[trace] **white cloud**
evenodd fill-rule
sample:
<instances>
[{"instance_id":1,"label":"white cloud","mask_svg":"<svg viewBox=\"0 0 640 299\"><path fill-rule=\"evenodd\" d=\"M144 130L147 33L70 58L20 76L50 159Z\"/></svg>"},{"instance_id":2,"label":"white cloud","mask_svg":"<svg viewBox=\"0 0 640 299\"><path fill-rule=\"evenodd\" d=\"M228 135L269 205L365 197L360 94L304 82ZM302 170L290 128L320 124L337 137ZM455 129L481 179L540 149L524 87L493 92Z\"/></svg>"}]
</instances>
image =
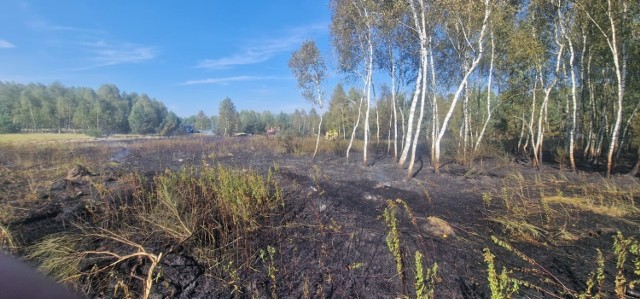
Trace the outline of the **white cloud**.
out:
<instances>
[{"instance_id":1,"label":"white cloud","mask_svg":"<svg viewBox=\"0 0 640 299\"><path fill-rule=\"evenodd\" d=\"M94 65L88 67L77 69L80 70L84 70L107 66L131 63L138 63L154 59L157 54L157 50L153 47L143 46L131 43L109 42L102 40L97 42L87 43L81 43L81 49L91 54L90 60L94 62Z\"/></svg>"},{"instance_id":2,"label":"white cloud","mask_svg":"<svg viewBox=\"0 0 640 299\"><path fill-rule=\"evenodd\" d=\"M7 41L3 39L0 39L0 49L5 48L3 49L11 48L15 48L16 46L10 42Z\"/></svg>"},{"instance_id":3,"label":"white cloud","mask_svg":"<svg viewBox=\"0 0 640 299\"><path fill-rule=\"evenodd\" d=\"M326 30L327 26L323 24L297 28L289 31L283 36L269 39L265 39L252 43L241 50L237 53L224 57L212 59L206 59L199 62L196 67L200 68L217 69L222 69L240 65L254 64L263 62L268 60L280 53L292 51L294 49L305 40L323 30Z\"/></svg>"},{"instance_id":4,"label":"white cloud","mask_svg":"<svg viewBox=\"0 0 640 299\"><path fill-rule=\"evenodd\" d=\"M187 85L208 84L227 84L232 82L249 81L275 80L288 79L284 77L268 76L232 76L230 77L209 78L198 80L192 80L181 83L180 85Z\"/></svg>"},{"instance_id":5,"label":"white cloud","mask_svg":"<svg viewBox=\"0 0 640 299\"><path fill-rule=\"evenodd\" d=\"M66 26L54 24L52 24L43 19L34 19L26 23L31 29L39 31L47 31L70 32L84 33L97 34L106 34L106 31L98 29L88 28L83 28L70 26Z\"/></svg>"}]
</instances>

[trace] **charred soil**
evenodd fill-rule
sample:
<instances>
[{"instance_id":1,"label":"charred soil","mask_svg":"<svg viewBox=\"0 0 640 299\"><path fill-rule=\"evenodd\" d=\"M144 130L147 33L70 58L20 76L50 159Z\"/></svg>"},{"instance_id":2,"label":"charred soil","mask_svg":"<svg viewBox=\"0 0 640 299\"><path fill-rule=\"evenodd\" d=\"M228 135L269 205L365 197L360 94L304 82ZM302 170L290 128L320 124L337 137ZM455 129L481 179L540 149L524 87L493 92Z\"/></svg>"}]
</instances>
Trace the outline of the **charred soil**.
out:
<instances>
[{"instance_id":1,"label":"charred soil","mask_svg":"<svg viewBox=\"0 0 640 299\"><path fill-rule=\"evenodd\" d=\"M589 277L598 267L598 249L603 253L606 280L597 288L606 298L616 293L614 277L621 272L634 281L632 262L617 268L613 242L617 234L638 240L640 220L634 202L639 195L638 178L619 176L607 181L595 172L563 172L550 165L543 165L540 170L506 159L488 158L467 167L451 162L443 166L441 175L434 174L426 160L418 163L423 166L411 179L382 148L368 165L363 165L356 151L351 163L330 151L322 152L313 162L308 154L287 153L274 138L254 137L225 138L182 137L174 139L114 141L62 145L27 151L18 147L5 147L0 156L0 224L11 232L14 245L4 248L40 267L44 260L30 257L34 246L51 236L83 231L87 227L114 228L114 220L105 214L137 203L139 186L149 194L157 194L158 176L193 166L195 177L207 167L223 167L240 173L254 172L263 177L273 176L272 192L280 192L283 203L256 218L257 226L245 226L246 234L229 243L234 252L219 254L221 243L197 241L205 236L194 232L179 242L153 230L130 233L137 222L126 220L129 240L142 246L147 253L163 253L154 271L152 260L143 258L125 260L102 272L93 271L111 262L89 257L77 266L80 273L93 273L68 282L91 297L139 297L145 293L144 278L151 268L153 280L149 292L151 298L377 298L416 297L417 266L413 256L420 251L424 269L437 265L437 272L427 279L437 298L488 298L492 295L486 251L495 256L494 264L499 274L504 267L513 281L525 282L512 297L535 298L574 298L587 289ZM82 250L109 250L124 256L131 248L115 241L97 238L80 246ZM397 217L396 253L389 248L391 225L384 216L390 211ZM210 250L215 256L204 262L202 250ZM592 194L604 191L600 203ZM145 182L132 187L135 176ZM634 289L626 285L624 292L633 295ZM220 236L213 233L211 239L218 240ZM139 221L144 226L153 221Z\"/></svg>"}]
</instances>

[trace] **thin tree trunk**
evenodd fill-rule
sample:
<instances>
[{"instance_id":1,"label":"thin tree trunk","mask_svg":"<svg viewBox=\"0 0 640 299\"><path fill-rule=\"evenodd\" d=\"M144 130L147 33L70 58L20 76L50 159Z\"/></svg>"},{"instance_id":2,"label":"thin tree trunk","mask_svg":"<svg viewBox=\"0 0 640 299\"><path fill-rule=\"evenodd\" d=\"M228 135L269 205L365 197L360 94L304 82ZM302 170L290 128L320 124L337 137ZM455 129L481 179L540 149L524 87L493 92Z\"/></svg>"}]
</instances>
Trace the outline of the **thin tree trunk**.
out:
<instances>
[{"instance_id":1,"label":"thin tree trunk","mask_svg":"<svg viewBox=\"0 0 640 299\"><path fill-rule=\"evenodd\" d=\"M392 144L391 138L392 126L393 118L391 117L390 116L389 123L387 138L387 156L390 152L391 148L391 142Z\"/></svg>"},{"instance_id":2,"label":"thin tree trunk","mask_svg":"<svg viewBox=\"0 0 640 299\"><path fill-rule=\"evenodd\" d=\"M380 141L380 129L379 114L378 105L376 105L376 135L377 141L376 139L377 144L376 145L376 149L379 145Z\"/></svg>"},{"instance_id":3,"label":"thin tree trunk","mask_svg":"<svg viewBox=\"0 0 640 299\"><path fill-rule=\"evenodd\" d=\"M398 139L400 139L400 141L405 138L406 134L406 127L404 109L404 104L402 108L401 106L399 110L401 118L400 121L402 128L402 136ZM401 143L400 151L401 153L404 149L404 142ZM398 159L395 160L398 161Z\"/></svg>"},{"instance_id":4,"label":"thin tree trunk","mask_svg":"<svg viewBox=\"0 0 640 299\"><path fill-rule=\"evenodd\" d=\"M448 123L451 117L465 85L466 85L470 76L475 70L483 55L483 40L491 10L489 6L489 0L484 0L484 6L485 4L484 17L481 29L477 41L478 49L478 53L476 57L462 79L451 102L451 105L442 123L442 125L435 141L435 157L434 164L435 172L439 174L440 162L440 147L441 141L448 127Z\"/></svg>"},{"instance_id":5,"label":"thin tree trunk","mask_svg":"<svg viewBox=\"0 0 640 299\"><path fill-rule=\"evenodd\" d=\"M620 56L621 52L618 46L618 29L616 25L616 19L617 13L613 11L612 0L607 0L607 12L606 12L611 30L610 35L604 31L600 24L596 21L587 13L587 15L605 38L612 56L614 64L617 82L617 109L614 107L616 111L614 126L612 130L611 139L607 156L607 177L610 177L614 164L614 153L618 144L619 133L622 121L622 113L625 90L626 60L624 53ZM625 24L627 11L627 2L622 0L623 14L623 24Z\"/></svg>"},{"instance_id":6,"label":"thin tree trunk","mask_svg":"<svg viewBox=\"0 0 640 299\"><path fill-rule=\"evenodd\" d=\"M542 163L543 157L544 130L544 126L547 122L548 101L549 101L551 91L553 90L557 82L559 72L562 60L561 58L564 51L564 43L556 36L556 44L559 46L556 58L555 75L549 85L545 87L544 82L544 75L541 68L538 69L540 82L544 92L544 98L539 112L537 132L537 139L534 143L532 138L532 145L534 148L534 156L536 159L535 163L537 168ZM556 30L558 30L558 26L556 24Z\"/></svg>"},{"instance_id":7,"label":"thin tree trunk","mask_svg":"<svg viewBox=\"0 0 640 299\"><path fill-rule=\"evenodd\" d=\"M316 143L314 152L312 160L315 161L315 157L316 158L319 146L321 132L321 128L323 120L323 116L321 112L320 114L320 121L318 125L318 129Z\"/></svg>"},{"instance_id":8,"label":"thin tree trunk","mask_svg":"<svg viewBox=\"0 0 640 299\"><path fill-rule=\"evenodd\" d=\"M597 140L597 136L595 132L595 126L597 118L595 98L595 93L592 81L591 70L591 65L593 54L589 53L587 65L587 86L589 95L590 111L591 112L590 127L589 132L590 130L589 138L590 146L586 149L585 150L585 156L587 155L586 150L588 151L588 155L591 160L595 155L595 145Z\"/></svg>"},{"instance_id":9,"label":"thin tree trunk","mask_svg":"<svg viewBox=\"0 0 640 299\"><path fill-rule=\"evenodd\" d=\"M355 123L353 128L349 144L346 153L346 159L348 164L349 162L349 157L350 151L352 147L356 132L357 128L358 128L361 115L361 111L363 100L364 102L364 97L361 96L360 101L358 108L358 115Z\"/></svg>"},{"instance_id":10,"label":"thin tree trunk","mask_svg":"<svg viewBox=\"0 0 640 299\"><path fill-rule=\"evenodd\" d=\"M637 154L637 160L633 168L628 174L629 175L635 177L638 173L640 170L640 146L639 146Z\"/></svg>"},{"instance_id":11,"label":"thin tree trunk","mask_svg":"<svg viewBox=\"0 0 640 299\"><path fill-rule=\"evenodd\" d=\"M405 163L408 157L409 149L410 149L413 135L414 117L419 95L421 90L421 85L423 82L423 72L422 68L424 67L423 63L421 62L419 67L417 80L409 113L409 118L407 124L407 133L404 137L405 141L404 141L402 153L398 163L402 167ZM420 0L420 12L416 7L415 3L413 1L409 1L413 21L415 28L419 35L420 53L422 54L425 46L426 38L426 20L424 3Z\"/></svg>"},{"instance_id":12,"label":"thin tree trunk","mask_svg":"<svg viewBox=\"0 0 640 299\"><path fill-rule=\"evenodd\" d=\"M576 172L575 151L575 137L577 126L577 85L575 73L574 62L575 57L573 45L571 38L567 35L566 37L569 47L570 54L569 59L570 70L571 80L571 94L572 98L571 115L571 127L569 137L569 154L570 164L573 172Z\"/></svg>"},{"instance_id":13,"label":"thin tree trunk","mask_svg":"<svg viewBox=\"0 0 640 299\"><path fill-rule=\"evenodd\" d=\"M396 96L395 67L395 63L394 59L393 50L391 46L389 46L389 52L391 68L391 98L393 109L393 119L394 141L393 140L394 148L394 161L397 161L398 157L398 145L397 147L398 139L398 130L397 109Z\"/></svg>"},{"instance_id":14,"label":"thin tree trunk","mask_svg":"<svg viewBox=\"0 0 640 299\"><path fill-rule=\"evenodd\" d=\"M411 143L411 138L413 135L413 127L415 111L417 104L422 82L422 71L420 68L416 82L416 87L410 108L409 113L409 117L407 123L406 135L403 136L405 140L402 147L402 153L398 162L401 167L405 164L407 158Z\"/></svg>"},{"instance_id":15,"label":"thin tree trunk","mask_svg":"<svg viewBox=\"0 0 640 299\"><path fill-rule=\"evenodd\" d=\"M430 36L429 41L429 49L428 53L429 59L429 64L431 73L432 95L432 100L431 104L432 106L431 143L431 156L432 166L435 159L435 140L437 137L437 133L439 130L439 121L438 108L436 88L436 81L435 66L433 56L433 49L432 40Z\"/></svg>"},{"instance_id":16,"label":"thin tree trunk","mask_svg":"<svg viewBox=\"0 0 640 299\"><path fill-rule=\"evenodd\" d=\"M522 125L521 128L518 142L516 150L517 154L521 152L521 148L523 137L524 139L524 134L525 130L526 122L522 121ZM523 106L522 113L522 120L524 120L525 114L525 110ZM524 147L526 147L526 142L525 143ZM525 141L527 141L529 139L525 140ZM522 151L524 151L523 149Z\"/></svg>"},{"instance_id":17,"label":"thin tree trunk","mask_svg":"<svg viewBox=\"0 0 640 299\"><path fill-rule=\"evenodd\" d=\"M409 178L413 176L413 170L415 162L415 157L419 139L419 135L421 130L425 107L425 102L427 90L427 70L428 72L426 47L421 47L421 65L422 63L421 71L423 72L422 79L423 79L421 95L421 104L419 116L416 126L416 131L415 133L411 151L411 158L409 162L409 166L407 172L407 177Z\"/></svg>"},{"instance_id":18,"label":"thin tree trunk","mask_svg":"<svg viewBox=\"0 0 640 299\"><path fill-rule=\"evenodd\" d=\"M466 81L464 85L463 108L463 118L461 134L462 136L462 143L463 163L467 164L467 151L469 139L469 120L470 116L468 104L469 100L469 85ZM464 71L467 72L467 60L465 57L464 67Z\"/></svg>"},{"instance_id":19,"label":"thin tree trunk","mask_svg":"<svg viewBox=\"0 0 640 299\"><path fill-rule=\"evenodd\" d=\"M495 45L494 42L494 34L492 30L490 34L491 48L490 67L487 88L487 117L479 134L474 147L474 151L477 152L481 143L484 134L487 126L490 121L492 116L491 101L491 94L492 76L494 64Z\"/></svg>"},{"instance_id":20,"label":"thin tree trunk","mask_svg":"<svg viewBox=\"0 0 640 299\"><path fill-rule=\"evenodd\" d=\"M630 126L633 119L637 113L639 108L640 108L640 102L634 109L630 116L627 120L625 127L622 132L622 137L620 140L620 145L616 154L616 158L619 158L619 154L620 155L624 145L624 143L627 139Z\"/></svg>"},{"instance_id":21,"label":"thin tree trunk","mask_svg":"<svg viewBox=\"0 0 640 299\"><path fill-rule=\"evenodd\" d=\"M363 7L364 15L366 20L367 32L367 42L368 50L367 73L365 83L367 103L367 109L365 113L364 136L363 162L366 166L368 162L368 151L369 135L370 125L369 120L371 100L371 94L373 71L373 49L372 36L371 34L372 30L369 19L369 14L366 6Z\"/></svg>"}]
</instances>

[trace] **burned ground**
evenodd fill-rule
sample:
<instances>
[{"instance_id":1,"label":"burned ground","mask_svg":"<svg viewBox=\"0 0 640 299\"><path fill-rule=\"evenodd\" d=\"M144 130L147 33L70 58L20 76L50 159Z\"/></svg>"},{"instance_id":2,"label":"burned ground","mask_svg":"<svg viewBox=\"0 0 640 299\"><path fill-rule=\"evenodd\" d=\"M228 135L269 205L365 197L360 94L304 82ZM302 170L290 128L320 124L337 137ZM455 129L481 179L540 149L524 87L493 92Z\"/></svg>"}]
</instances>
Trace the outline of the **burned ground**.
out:
<instances>
[{"instance_id":1,"label":"burned ground","mask_svg":"<svg viewBox=\"0 0 640 299\"><path fill-rule=\"evenodd\" d=\"M105 210L100 206L126 204L131 195L129 175L135 173L150 179L168 169L176 170L190 166L222 165L238 171L253 170L264 175L271 169L284 197L284 205L261 222L261 228L248 240L255 251L235 273L217 271L225 265L204 264L187 245L167 243L153 235L143 236L148 250L168 252L162 260L151 291L151 297L202 298L206 297L287 298L382 298L416 296L414 252L419 251L425 256L424 266L439 265L434 279L435 298L488 298L491 294L483 251L487 247L494 255L498 273L506 266L512 277L528 282L514 297L555 298L572 297L586 288L590 273L597 268L597 249L601 249L607 261L605 271L610 278L616 274L613 250L614 237L618 231L627 237L639 238L636 208L618 218L553 203L547 212L527 213L522 211L538 205L542 189L545 194L569 196L582 184L601 184L605 179L593 172L565 173L548 164L539 171L507 159L489 158L469 168L448 162L440 175L432 173L427 161L413 178L406 178L406 174L383 149L377 151L373 163L363 166L356 151L351 163L329 151L323 153L313 162L308 155L287 153L279 149L277 139L243 138L184 138L149 141L104 141L94 144L60 145L56 150L24 152L18 147L7 147L1 156L0 202L3 209L1 224L10 230L17 245L14 249L17 255L26 255L30 246L55 233L73 230L78 223L89 223ZM149 262L138 260L120 264L110 272L128 284L129 296L138 297L142 292L142 283L129 277L149 270ZM93 297L121 297L126 295L108 275L103 275L101 283L80 281L74 285ZM397 214L402 270L399 275L394 257L387 246L388 226L382 214L393 205ZM638 179L620 176L606 183L611 189L614 184L632 202L638 198ZM510 227L504 218L524 221L532 226L531 235L517 227ZM613 296L614 287L612 279L601 286L607 296ZM529 202L520 198L511 202L504 199L528 194ZM494 240L502 240L516 249L510 251ZM97 249L114 245L105 242L95 245ZM17 158L31 162L17 162Z\"/></svg>"}]
</instances>

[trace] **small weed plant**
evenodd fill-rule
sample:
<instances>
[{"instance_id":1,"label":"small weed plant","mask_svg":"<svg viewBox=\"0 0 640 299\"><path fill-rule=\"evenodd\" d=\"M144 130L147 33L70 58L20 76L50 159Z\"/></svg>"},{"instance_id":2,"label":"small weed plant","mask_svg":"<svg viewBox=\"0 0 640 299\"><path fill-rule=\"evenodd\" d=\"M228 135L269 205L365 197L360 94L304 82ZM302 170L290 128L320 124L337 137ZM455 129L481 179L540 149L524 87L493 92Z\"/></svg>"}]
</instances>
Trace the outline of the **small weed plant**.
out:
<instances>
[{"instance_id":1,"label":"small weed plant","mask_svg":"<svg viewBox=\"0 0 640 299\"><path fill-rule=\"evenodd\" d=\"M278 298L277 293L277 279L276 275L278 271L275 261L275 257L276 251L275 247L269 245L266 250L261 249L259 255L261 260L266 266L267 270L267 274L270 280L271 286L271 298Z\"/></svg>"},{"instance_id":2,"label":"small weed plant","mask_svg":"<svg viewBox=\"0 0 640 299\"><path fill-rule=\"evenodd\" d=\"M519 272L536 276L538 281L545 284L538 286L514 277L514 272L503 267L502 272L498 274L495 263L494 256L488 248L484 249L483 257L488 269L487 276L492 299L510 298L524 288L532 289L551 297L564 297L585 299L604 298L609 298L611 293L617 298L627 298L627 291L636 287L640 282L640 243L633 238L628 238L619 232L613 238L612 257L607 268L607 260L604 254L599 248L596 252L595 269L589 274L585 282L585 289L581 292L568 288L562 281L532 258L505 241L492 236L492 241L501 248L514 255L528 266L517 268ZM555 294L559 289L561 296ZM615 270L607 272L606 268ZM607 285L613 289L606 289Z\"/></svg>"},{"instance_id":3,"label":"small weed plant","mask_svg":"<svg viewBox=\"0 0 640 299\"><path fill-rule=\"evenodd\" d=\"M383 213L384 221L387 228L386 244L394 260L396 268L396 273L400 280L404 289L406 276L404 266L404 261L402 251L402 247L399 228L400 223L396 213L400 210L404 210L407 216L418 233L419 231L416 217L406 202L400 199L393 200L387 200L387 206ZM415 276L415 281L414 285L416 298L434 298L435 294L435 287L437 280L438 265L435 263L430 267L425 268L424 255L417 249L414 256ZM422 244L423 242L421 235L419 238Z\"/></svg>"},{"instance_id":4,"label":"small weed plant","mask_svg":"<svg viewBox=\"0 0 640 299\"><path fill-rule=\"evenodd\" d=\"M495 257L488 248L483 248L483 256L484 260L487 265L487 277L491 294L490 299L506 299L519 292L520 286L524 283L521 281L510 277L512 272L508 271L504 266L500 274L497 273L494 259Z\"/></svg>"},{"instance_id":5,"label":"small weed plant","mask_svg":"<svg viewBox=\"0 0 640 299\"><path fill-rule=\"evenodd\" d=\"M397 208L397 204L393 201L389 200L385 209L383 213L384 217L384 220L388 230L387 234L386 239L387 246L394 259L395 263L396 269L397 274L401 281L404 281L403 266L403 262L400 243L400 234L398 230L398 220L396 214Z\"/></svg>"},{"instance_id":6,"label":"small weed plant","mask_svg":"<svg viewBox=\"0 0 640 299\"><path fill-rule=\"evenodd\" d=\"M421 299L430 299L435 298L435 288L434 288L437 278L438 266L435 262L432 267L424 270L423 263L424 255L419 251L415 251L415 259L416 277L415 282L416 298Z\"/></svg>"}]
</instances>

